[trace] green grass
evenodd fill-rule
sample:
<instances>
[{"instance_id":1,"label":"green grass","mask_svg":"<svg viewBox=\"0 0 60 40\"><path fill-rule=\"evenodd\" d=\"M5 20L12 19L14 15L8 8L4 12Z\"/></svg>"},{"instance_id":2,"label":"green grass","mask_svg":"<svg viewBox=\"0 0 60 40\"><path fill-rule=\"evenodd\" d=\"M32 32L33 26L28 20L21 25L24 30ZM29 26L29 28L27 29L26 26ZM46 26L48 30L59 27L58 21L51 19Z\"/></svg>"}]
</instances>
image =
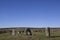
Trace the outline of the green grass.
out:
<instances>
[{"instance_id":1,"label":"green grass","mask_svg":"<svg viewBox=\"0 0 60 40\"><path fill-rule=\"evenodd\" d=\"M22 34L18 34L14 35L14 36L8 33L6 33L0 34L0 40L50 40L48 39L53 40L60 40L60 33L55 33L57 32L51 33L51 37L50 38L46 37L44 32L33 32L33 35L32 36L23 34L22 32Z\"/></svg>"}]
</instances>

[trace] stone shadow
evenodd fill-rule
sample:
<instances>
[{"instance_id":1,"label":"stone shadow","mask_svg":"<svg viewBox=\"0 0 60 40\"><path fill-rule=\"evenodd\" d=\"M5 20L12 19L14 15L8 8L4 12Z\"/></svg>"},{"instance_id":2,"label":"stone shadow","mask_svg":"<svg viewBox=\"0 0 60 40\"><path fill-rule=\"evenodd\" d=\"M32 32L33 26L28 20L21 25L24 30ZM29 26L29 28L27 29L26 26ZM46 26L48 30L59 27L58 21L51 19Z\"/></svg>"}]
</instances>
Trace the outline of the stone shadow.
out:
<instances>
[{"instance_id":1,"label":"stone shadow","mask_svg":"<svg viewBox=\"0 0 60 40\"><path fill-rule=\"evenodd\" d=\"M60 37L60 36L50 36L50 38L55 38Z\"/></svg>"}]
</instances>

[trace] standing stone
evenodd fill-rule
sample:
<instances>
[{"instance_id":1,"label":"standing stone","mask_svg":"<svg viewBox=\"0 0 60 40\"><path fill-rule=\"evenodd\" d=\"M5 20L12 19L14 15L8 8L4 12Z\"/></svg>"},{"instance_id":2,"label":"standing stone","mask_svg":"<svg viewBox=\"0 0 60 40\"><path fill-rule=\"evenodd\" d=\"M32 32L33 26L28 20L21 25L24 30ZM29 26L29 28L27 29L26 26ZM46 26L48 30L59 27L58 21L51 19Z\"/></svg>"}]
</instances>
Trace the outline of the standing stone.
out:
<instances>
[{"instance_id":1,"label":"standing stone","mask_svg":"<svg viewBox=\"0 0 60 40\"><path fill-rule=\"evenodd\" d=\"M19 30L17 33L19 34Z\"/></svg>"},{"instance_id":2,"label":"standing stone","mask_svg":"<svg viewBox=\"0 0 60 40\"><path fill-rule=\"evenodd\" d=\"M50 28L49 27L45 29L46 35L48 37L50 37Z\"/></svg>"},{"instance_id":3,"label":"standing stone","mask_svg":"<svg viewBox=\"0 0 60 40\"><path fill-rule=\"evenodd\" d=\"M13 28L12 33L12 35L15 35L15 30Z\"/></svg>"},{"instance_id":4,"label":"standing stone","mask_svg":"<svg viewBox=\"0 0 60 40\"><path fill-rule=\"evenodd\" d=\"M32 33L29 27L26 31L26 35L32 35Z\"/></svg>"}]
</instances>

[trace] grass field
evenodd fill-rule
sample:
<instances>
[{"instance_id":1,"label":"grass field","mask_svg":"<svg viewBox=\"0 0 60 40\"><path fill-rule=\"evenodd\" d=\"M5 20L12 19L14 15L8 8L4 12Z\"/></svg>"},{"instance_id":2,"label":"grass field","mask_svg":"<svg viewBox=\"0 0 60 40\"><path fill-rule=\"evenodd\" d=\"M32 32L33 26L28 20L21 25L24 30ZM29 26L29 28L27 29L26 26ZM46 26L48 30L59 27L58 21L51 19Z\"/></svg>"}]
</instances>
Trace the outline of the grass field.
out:
<instances>
[{"instance_id":1,"label":"grass field","mask_svg":"<svg viewBox=\"0 0 60 40\"><path fill-rule=\"evenodd\" d=\"M34 32L32 36L23 34L22 32L22 34L18 34L14 35L14 36L8 33L6 33L0 34L0 40L60 40L60 33L54 32L55 33L51 33L51 37L49 38L45 36L45 33L41 32Z\"/></svg>"}]
</instances>

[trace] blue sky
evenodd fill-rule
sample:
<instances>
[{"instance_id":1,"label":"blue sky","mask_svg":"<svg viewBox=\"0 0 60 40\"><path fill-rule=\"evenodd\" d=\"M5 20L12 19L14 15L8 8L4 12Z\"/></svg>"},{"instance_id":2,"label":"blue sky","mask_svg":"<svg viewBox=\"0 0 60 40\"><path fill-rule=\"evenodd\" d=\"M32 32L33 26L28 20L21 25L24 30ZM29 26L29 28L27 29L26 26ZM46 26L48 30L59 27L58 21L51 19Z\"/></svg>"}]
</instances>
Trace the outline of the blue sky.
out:
<instances>
[{"instance_id":1,"label":"blue sky","mask_svg":"<svg viewBox=\"0 0 60 40\"><path fill-rule=\"evenodd\" d=\"M60 27L60 0L0 0L0 28L11 27L40 27L38 28L43 27Z\"/></svg>"}]
</instances>

